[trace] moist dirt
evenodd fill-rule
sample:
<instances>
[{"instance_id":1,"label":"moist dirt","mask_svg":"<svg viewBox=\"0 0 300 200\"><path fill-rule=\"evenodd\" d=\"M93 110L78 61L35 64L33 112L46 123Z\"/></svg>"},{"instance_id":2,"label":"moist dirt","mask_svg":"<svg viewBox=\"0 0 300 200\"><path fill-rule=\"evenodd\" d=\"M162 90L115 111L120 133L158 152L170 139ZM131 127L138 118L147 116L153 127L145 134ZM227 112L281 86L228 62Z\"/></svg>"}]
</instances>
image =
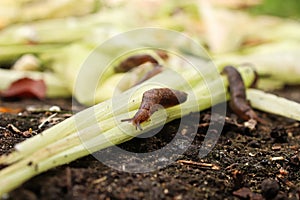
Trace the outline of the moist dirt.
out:
<instances>
[{"instance_id":1,"label":"moist dirt","mask_svg":"<svg viewBox=\"0 0 300 200\"><path fill-rule=\"evenodd\" d=\"M183 120L176 120L165 125L157 134L147 133L144 137L136 138L117 146L124 150L136 153L154 152L164 147L173 140L176 134L180 135L181 139L190 138L191 135L195 136L187 150L180 154L173 152L167 155L175 161L168 165L157 170L145 173L130 173L107 166L90 155L65 165L54 168L31 179L7 195L7 199L24 199L31 200L42 199L46 200L73 199L161 199L251 199L299 199L300 191L300 122L278 116L257 111L258 115L269 123L265 124L259 124L255 130L249 130L228 107L227 115L224 119L216 113L212 114L210 110L202 111L198 119L198 114L192 113ZM0 154L4 154L12 151L15 144L36 135L73 115L73 111L78 111L84 108L78 105L72 107L72 99L54 99L52 100L33 100L1 101L1 107L8 109L7 113L0 114ZM199 150L208 131L214 135L214 125L220 126L222 119L226 121L217 143L211 152L203 158L199 158ZM135 158L121 154L116 154L114 159L105 161L115 166L123 166L117 162L126 161L126 166L139 171L143 166L137 162ZM300 86L292 86L273 92L279 95L300 102ZM110 155L111 150L109 148L96 153L95 155ZM158 156L153 163L164 165L165 160ZM57 106L62 110L57 112L57 108L52 106ZM58 114L50 118L54 113Z\"/></svg>"}]
</instances>

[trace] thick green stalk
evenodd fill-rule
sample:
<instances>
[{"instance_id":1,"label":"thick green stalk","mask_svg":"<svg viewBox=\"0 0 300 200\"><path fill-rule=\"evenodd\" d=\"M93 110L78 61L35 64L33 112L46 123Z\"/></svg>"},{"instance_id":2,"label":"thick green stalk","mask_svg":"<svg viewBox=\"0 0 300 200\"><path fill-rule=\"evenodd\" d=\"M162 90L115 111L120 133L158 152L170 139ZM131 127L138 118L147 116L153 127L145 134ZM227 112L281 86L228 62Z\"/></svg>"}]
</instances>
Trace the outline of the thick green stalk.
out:
<instances>
[{"instance_id":1,"label":"thick green stalk","mask_svg":"<svg viewBox=\"0 0 300 200\"><path fill-rule=\"evenodd\" d=\"M243 50L245 51L227 54L219 55L214 56L214 61L216 65L221 67L229 64L234 66L247 65L252 65L257 71L259 75L283 82L286 84L299 84L300 82L300 43L293 41L286 41L282 42L266 44Z\"/></svg>"},{"instance_id":2,"label":"thick green stalk","mask_svg":"<svg viewBox=\"0 0 300 200\"><path fill-rule=\"evenodd\" d=\"M264 92L256 89L248 89L247 92L247 96L251 103L252 107L263 111L266 112L282 116L300 121L300 104L296 102L280 97L277 96L273 94L267 93Z\"/></svg>"}]
</instances>

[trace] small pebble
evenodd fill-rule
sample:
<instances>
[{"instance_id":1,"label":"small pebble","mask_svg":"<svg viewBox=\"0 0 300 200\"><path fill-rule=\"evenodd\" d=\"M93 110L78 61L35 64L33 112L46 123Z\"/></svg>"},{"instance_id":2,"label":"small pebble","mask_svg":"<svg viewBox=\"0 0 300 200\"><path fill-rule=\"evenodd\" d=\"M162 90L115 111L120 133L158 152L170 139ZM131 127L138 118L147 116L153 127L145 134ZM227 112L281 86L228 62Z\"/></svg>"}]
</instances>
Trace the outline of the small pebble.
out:
<instances>
[{"instance_id":1,"label":"small pebble","mask_svg":"<svg viewBox=\"0 0 300 200\"><path fill-rule=\"evenodd\" d=\"M272 179L265 179L261 184L261 192L262 194L266 199L267 200L275 198L278 193L280 188L279 189L279 185L276 180Z\"/></svg>"}]
</instances>

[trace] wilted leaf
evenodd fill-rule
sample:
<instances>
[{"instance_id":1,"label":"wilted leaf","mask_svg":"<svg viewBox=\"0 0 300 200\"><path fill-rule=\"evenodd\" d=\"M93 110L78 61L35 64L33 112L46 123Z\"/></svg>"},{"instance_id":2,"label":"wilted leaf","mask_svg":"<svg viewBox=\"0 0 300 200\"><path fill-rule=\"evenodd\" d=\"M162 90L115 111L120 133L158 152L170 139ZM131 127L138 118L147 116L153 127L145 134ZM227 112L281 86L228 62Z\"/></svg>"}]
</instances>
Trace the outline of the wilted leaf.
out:
<instances>
[{"instance_id":1,"label":"wilted leaf","mask_svg":"<svg viewBox=\"0 0 300 200\"><path fill-rule=\"evenodd\" d=\"M45 98L46 94L46 85L44 81L42 80L36 80L28 78L22 78L12 83L9 88L5 90L0 93L0 96L6 98L36 98L41 99Z\"/></svg>"}]
</instances>

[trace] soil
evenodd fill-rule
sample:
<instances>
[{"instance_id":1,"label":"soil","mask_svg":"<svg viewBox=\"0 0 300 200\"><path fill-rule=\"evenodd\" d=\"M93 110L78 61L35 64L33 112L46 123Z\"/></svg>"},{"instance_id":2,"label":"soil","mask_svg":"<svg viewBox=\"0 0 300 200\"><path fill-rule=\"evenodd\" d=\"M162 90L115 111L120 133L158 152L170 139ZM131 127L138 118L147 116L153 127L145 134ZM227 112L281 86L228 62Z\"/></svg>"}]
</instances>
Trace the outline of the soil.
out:
<instances>
[{"instance_id":1,"label":"soil","mask_svg":"<svg viewBox=\"0 0 300 200\"><path fill-rule=\"evenodd\" d=\"M211 114L211 110L202 111L199 119L196 124L197 113L191 114L182 120L176 120L166 125L155 135L147 138L151 133L142 138L136 138L120 145L119 148L136 153L152 152L166 146L178 133L182 139L195 135L191 145L182 155L172 151L170 155L176 161L160 169L145 173L134 173L124 172L110 167L100 162L91 155L84 157L73 162L50 170L31 179L7 195L6 199L27 199L31 200L40 199L48 200L53 199L136 199L273 199L299 199L300 189L300 122L285 118L257 111L258 115L269 124L259 124L254 131L247 129L240 120L228 109L227 115L221 136L212 151L202 158L198 156L201 145L206 134L210 123L214 124L209 131L214 134L214 125L220 126L218 113ZM71 116L72 101L68 99L41 100L2 101L1 106L14 109L9 113L0 114L0 154L10 152L15 144L35 135ZM126 161L125 165L137 170L142 169L142 165L129 155L116 154L114 159L107 162L121 166L117 161ZM292 86L273 92L279 95L300 102L300 86ZM55 112L48 109L55 105L59 106L63 110L39 129L39 125ZM158 157L153 163L163 164L169 159ZM95 154L96 155L109 155L109 148ZM31 128L32 132L24 135ZM79 110L83 107L75 107ZM182 126L178 126L181 121Z\"/></svg>"}]
</instances>

